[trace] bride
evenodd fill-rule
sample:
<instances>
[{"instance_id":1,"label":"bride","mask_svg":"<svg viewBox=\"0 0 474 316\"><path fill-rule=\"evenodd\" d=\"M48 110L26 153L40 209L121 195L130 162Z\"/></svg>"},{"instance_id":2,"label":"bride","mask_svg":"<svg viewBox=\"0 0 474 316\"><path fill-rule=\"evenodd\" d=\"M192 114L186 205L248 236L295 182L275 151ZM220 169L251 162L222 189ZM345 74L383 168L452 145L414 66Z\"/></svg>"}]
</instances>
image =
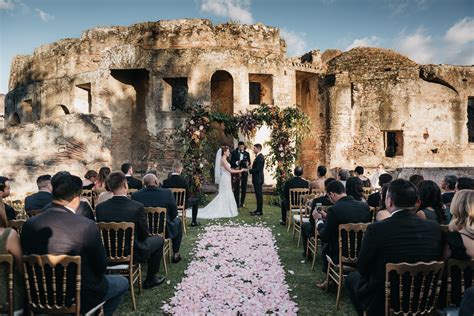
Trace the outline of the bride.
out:
<instances>
[{"instance_id":1,"label":"bride","mask_svg":"<svg viewBox=\"0 0 474 316\"><path fill-rule=\"evenodd\" d=\"M247 172L247 169L235 170L231 168L227 158L230 156L230 151L228 146L222 146L218 151L216 155L215 170L215 180L216 184L219 184L219 191L217 195L207 206L200 210L199 208L198 217L204 219L209 219L230 217L234 217L238 215L238 209L232 189L231 180L231 174L238 173Z\"/></svg>"}]
</instances>

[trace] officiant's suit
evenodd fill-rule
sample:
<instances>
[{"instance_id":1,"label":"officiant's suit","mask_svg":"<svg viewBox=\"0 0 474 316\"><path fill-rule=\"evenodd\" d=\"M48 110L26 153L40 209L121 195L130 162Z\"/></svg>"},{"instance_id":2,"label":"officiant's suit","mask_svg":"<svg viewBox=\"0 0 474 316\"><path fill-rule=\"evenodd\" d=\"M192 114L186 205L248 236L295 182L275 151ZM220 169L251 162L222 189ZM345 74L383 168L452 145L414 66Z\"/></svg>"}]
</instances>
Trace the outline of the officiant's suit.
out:
<instances>
[{"instance_id":1,"label":"officiant's suit","mask_svg":"<svg viewBox=\"0 0 474 316\"><path fill-rule=\"evenodd\" d=\"M243 206L245 201L247 185L248 181L248 173L246 172L240 173L232 174L232 185L235 198L236 202L239 207ZM230 159L231 168L237 169L246 168L250 167L251 161L249 152L245 150L241 151L237 148L232 151Z\"/></svg>"},{"instance_id":2,"label":"officiant's suit","mask_svg":"<svg viewBox=\"0 0 474 316\"><path fill-rule=\"evenodd\" d=\"M257 208L255 212L257 214L263 214L263 194L264 172L264 166L265 160L263 154L259 153L256 157L252 165L252 167L249 171L252 175L252 181L254 188L257 204Z\"/></svg>"}]
</instances>

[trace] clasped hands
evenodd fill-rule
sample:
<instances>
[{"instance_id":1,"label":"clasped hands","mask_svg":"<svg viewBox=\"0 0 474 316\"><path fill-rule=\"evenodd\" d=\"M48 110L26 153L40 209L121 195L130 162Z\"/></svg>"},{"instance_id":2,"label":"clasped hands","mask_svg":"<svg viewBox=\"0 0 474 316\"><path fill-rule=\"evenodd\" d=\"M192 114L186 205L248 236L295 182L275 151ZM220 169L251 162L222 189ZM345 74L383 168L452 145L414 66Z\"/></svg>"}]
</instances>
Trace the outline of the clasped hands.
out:
<instances>
[{"instance_id":1,"label":"clasped hands","mask_svg":"<svg viewBox=\"0 0 474 316\"><path fill-rule=\"evenodd\" d=\"M328 214L324 211L319 211L318 209L314 209L316 210L313 210L312 215L313 217L316 221L321 219L324 220L326 219L327 215Z\"/></svg>"}]
</instances>

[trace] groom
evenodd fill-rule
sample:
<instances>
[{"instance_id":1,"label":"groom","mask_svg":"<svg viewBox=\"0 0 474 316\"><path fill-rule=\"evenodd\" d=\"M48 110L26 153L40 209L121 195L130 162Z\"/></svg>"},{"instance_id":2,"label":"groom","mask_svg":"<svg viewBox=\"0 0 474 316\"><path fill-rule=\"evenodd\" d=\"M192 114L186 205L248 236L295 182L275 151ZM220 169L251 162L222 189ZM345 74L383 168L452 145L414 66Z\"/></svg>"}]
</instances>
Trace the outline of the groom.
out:
<instances>
[{"instance_id":1,"label":"groom","mask_svg":"<svg viewBox=\"0 0 474 316\"><path fill-rule=\"evenodd\" d=\"M265 162L263 154L261 154L262 146L261 144L254 144L253 151L256 157L252 165L252 167L249 171L252 175L252 181L254 188L256 198L257 206L256 211L250 213L251 216L259 216L263 215L263 188L262 188L264 181L264 164Z\"/></svg>"}]
</instances>

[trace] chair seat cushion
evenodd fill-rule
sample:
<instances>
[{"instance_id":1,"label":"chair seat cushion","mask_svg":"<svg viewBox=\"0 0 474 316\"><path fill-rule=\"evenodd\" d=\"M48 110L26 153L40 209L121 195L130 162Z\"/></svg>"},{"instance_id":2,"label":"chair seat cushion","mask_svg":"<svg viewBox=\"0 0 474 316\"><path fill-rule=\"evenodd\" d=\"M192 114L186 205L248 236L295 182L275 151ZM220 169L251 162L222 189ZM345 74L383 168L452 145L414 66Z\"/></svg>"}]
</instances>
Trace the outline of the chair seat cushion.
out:
<instances>
[{"instance_id":1,"label":"chair seat cushion","mask_svg":"<svg viewBox=\"0 0 474 316\"><path fill-rule=\"evenodd\" d=\"M300 222L300 216L298 215L294 215L293 218L295 222ZM305 223L309 222L309 218L308 217L304 217L302 218L303 222L304 223Z\"/></svg>"},{"instance_id":2,"label":"chair seat cushion","mask_svg":"<svg viewBox=\"0 0 474 316\"><path fill-rule=\"evenodd\" d=\"M127 265L129 264L118 264L120 265L108 266L107 265L107 269L110 270L127 270L129 266Z\"/></svg>"}]
</instances>

